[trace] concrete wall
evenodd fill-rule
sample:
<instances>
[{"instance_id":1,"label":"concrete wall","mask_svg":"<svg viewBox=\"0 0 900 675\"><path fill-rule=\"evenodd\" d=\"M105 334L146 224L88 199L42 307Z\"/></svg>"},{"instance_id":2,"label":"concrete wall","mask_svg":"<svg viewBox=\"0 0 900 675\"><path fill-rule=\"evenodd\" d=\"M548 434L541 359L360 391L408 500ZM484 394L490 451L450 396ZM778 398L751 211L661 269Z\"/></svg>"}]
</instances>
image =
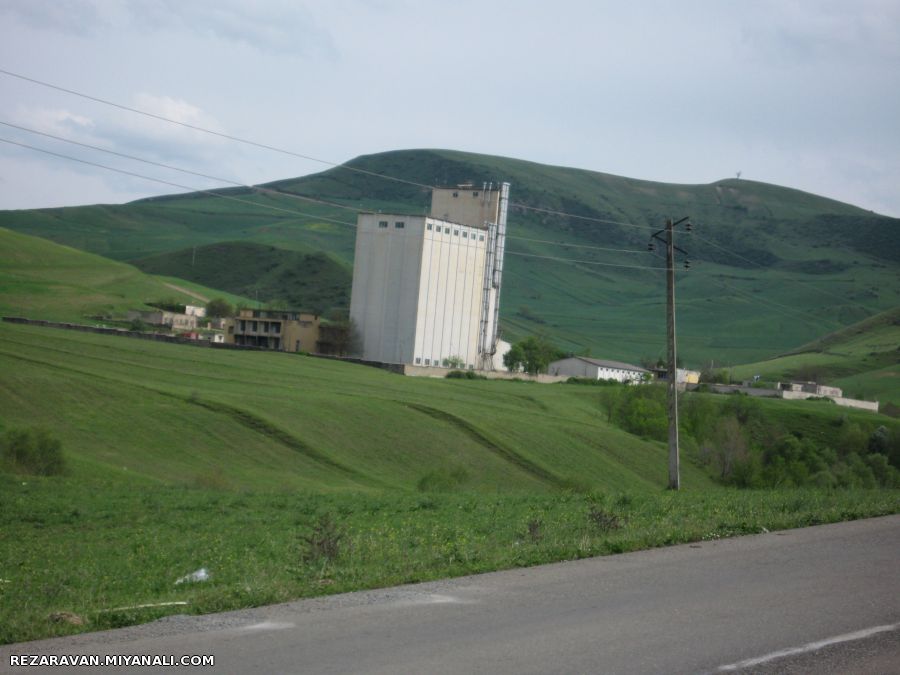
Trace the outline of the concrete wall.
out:
<instances>
[{"instance_id":1,"label":"concrete wall","mask_svg":"<svg viewBox=\"0 0 900 675\"><path fill-rule=\"evenodd\" d=\"M415 346L416 318L419 305L419 281L421 273L425 216L405 216L378 214L360 214L358 218L350 315L361 337L361 356L364 360L394 363L413 362ZM379 226L386 221L387 227Z\"/></svg>"},{"instance_id":2,"label":"concrete wall","mask_svg":"<svg viewBox=\"0 0 900 675\"><path fill-rule=\"evenodd\" d=\"M817 394L799 391L792 391L773 389L754 388L735 385L707 384L708 389L713 392L726 394L739 393L757 397L781 398L787 400L806 400L812 398L821 397ZM873 402L839 397L825 396L840 406L856 408L875 412L879 411L879 402ZM698 387L689 384L688 389L693 390Z\"/></svg>"},{"instance_id":3,"label":"concrete wall","mask_svg":"<svg viewBox=\"0 0 900 675\"><path fill-rule=\"evenodd\" d=\"M552 375L566 377L574 377L598 379L596 366L574 357L554 361L549 365L548 372Z\"/></svg>"},{"instance_id":4,"label":"concrete wall","mask_svg":"<svg viewBox=\"0 0 900 675\"><path fill-rule=\"evenodd\" d=\"M498 219L500 194L499 189L485 191L482 185L469 187L447 188L436 188L432 190L432 199L430 215L435 218L476 227L484 227L486 223L496 223Z\"/></svg>"},{"instance_id":5,"label":"concrete wall","mask_svg":"<svg viewBox=\"0 0 900 675\"><path fill-rule=\"evenodd\" d=\"M507 371L478 372L478 374L490 379L503 380L517 380L534 381L540 383L555 383L567 380L568 376L556 376L545 374L541 374L534 376L523 373L511 373ZM426 367L411 365L403 365L402 370L403 375L418 377L444 378L454 369L438 367Z\"/></svg>"}]
</instances>

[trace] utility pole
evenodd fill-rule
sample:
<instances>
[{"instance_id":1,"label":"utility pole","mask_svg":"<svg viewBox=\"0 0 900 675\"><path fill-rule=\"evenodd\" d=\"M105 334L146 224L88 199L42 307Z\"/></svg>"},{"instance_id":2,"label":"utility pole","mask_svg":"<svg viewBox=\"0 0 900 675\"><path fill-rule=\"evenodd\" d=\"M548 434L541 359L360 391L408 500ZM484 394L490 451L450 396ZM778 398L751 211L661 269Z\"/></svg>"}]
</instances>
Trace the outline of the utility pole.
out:
<instances>
[{"instance_id":1,"label":"utility pole","mask_svg":"<svg viewBox=\"0 0 900 675\"><path fill-rule=\"evenodd\" d=\"M684 250L676 246L674 242L675 227L685 222L685 229L689 232L692 226L686 217L674 222L667 218L665 229L652 234L652 239L657 239L666 244L667 308L667 368L668 390L667 402L668 414L668 440L669 456L668 460L669 490L680 490L680 455L678 429L677 392L677 358L675 308L675 250L687 255ZM654 251L654 245L651 239L647 250ZM685 264L686 269L690 269L690 263L686 259ZM665 233L665 240L658 235Z\"/></svg>"}]
</instances>

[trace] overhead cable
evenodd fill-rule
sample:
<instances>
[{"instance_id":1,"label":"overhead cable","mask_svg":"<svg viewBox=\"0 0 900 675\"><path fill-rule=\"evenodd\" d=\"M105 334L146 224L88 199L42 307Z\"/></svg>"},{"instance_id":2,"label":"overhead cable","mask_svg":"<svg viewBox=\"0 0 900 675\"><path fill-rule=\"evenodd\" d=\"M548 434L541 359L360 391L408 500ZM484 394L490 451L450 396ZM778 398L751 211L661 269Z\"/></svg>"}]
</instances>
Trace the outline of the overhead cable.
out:
<instances>
[{"instance_id":1,"label":"overhead cable","mask_svg":"<svg viewBox=\"0 0 900 675\"><path fill-rule=\"evenodd\" d=\"M58 136L45 132L14 124L0 120L0 124L13 128L93 150L155 166L220 182L264 193L289 197L342 209L358 212L357 208L306 196L295 193L276 190L260 186L256 186L179 167L120 152Z\"/></svg>"},{"instance_id":2,"label":"overhead cable","mask_svg":"<svg viewBox=\"0 0 900 675\"><path fill-rule=\"evenodd\" d=\"M210 190L201 189L120 169L51 151L8 139L0 138L0 142L2 142L45 154L126 175L182 189L209 195L215 197L289 214L295 216L299 215L310 218L353 227L357 226L353 223L315 214L306 213L231 196Z\"/></svg>"}]
</instances>

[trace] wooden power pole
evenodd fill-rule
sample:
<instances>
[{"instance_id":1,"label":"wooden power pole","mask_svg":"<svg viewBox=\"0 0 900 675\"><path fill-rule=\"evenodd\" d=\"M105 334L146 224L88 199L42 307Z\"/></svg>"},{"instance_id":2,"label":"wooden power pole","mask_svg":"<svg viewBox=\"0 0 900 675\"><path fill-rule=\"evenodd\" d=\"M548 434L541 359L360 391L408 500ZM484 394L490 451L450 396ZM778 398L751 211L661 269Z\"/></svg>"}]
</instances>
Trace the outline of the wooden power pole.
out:
<instances>
[{"instance_id":1,"label":"wooden power pole","mask_svg":"<svg viewBox=\"0 0 900 675\"><path fill-rule=\"evenodd\" d=\"M667 366L668 394L667 398L668 426L668 446L669 450L668 467L668 489L680 490L680 457L677 400L677 357L675 307L675 250L686 253L674 244L674 234L676 226L687 221L686 217L676 222L667 219L665 228L652 236L666 244L667 310ZM687 222L686 228L689 232L691 225ZM664 232L665 240L658 236ZM652 241L648 248L653 251ZM690 268L687 261L685 266Z\"/></svg>"},{"instance_id":2,"label":"wooden power pole","mask_svg":"<svg viewBox=\"0 0 900 675\"><path fill-rule=\"evenodd\" d=\"M667 323L668 395L667 399L668 413L669 481L668 485L669 489L676 490L680 489L680 466L677 401L677 361L675 311L674 233L673 220L667 219L666 226L667 308Z\"/></svg>"}]
</instances>

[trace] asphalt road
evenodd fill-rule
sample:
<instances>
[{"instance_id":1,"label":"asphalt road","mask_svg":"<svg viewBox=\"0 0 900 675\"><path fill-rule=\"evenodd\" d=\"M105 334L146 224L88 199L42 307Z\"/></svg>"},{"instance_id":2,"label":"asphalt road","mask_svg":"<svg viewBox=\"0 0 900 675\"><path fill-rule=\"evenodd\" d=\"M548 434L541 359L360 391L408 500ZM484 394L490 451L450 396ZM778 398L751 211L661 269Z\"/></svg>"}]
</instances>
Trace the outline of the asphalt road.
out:
<instances>
[{"instance_id":1,"label":"asphalt road","mask_svg":"<svg viewBox=\"0 0 900 675\"><path fill-rule=\"evenodd\" d=\"M66 638L0 647L0 671L37 672L36 668L10 667L10 655L110 654L215 655L215 668L165 668L163 672L270 673L625 673L900 673L900 516L888 517L509 571L199 617L177 616L143 626ZM51 672L156 672L161 669L88 667Z\"/></svg>"}]
</instances>

